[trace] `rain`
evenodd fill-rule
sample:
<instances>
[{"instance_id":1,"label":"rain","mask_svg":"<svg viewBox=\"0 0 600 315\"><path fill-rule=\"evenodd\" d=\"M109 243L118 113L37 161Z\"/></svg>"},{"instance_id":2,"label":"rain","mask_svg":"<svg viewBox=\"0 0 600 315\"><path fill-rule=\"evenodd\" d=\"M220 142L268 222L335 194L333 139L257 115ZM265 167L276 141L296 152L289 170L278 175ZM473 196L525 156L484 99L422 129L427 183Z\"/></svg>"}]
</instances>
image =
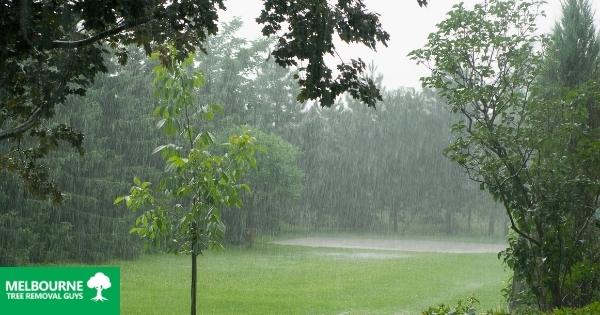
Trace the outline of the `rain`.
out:
<instances>
[{"instance_id":1,"label":"rain","mask_svg":"<svg viewBox=\"0 0 600 315\"><path fill-rule=\"evenodd\" d=\"M18 5L16 0L0 5L1 26L14 33L2 35L0 97L0 287L9 288L11 268L118 266L120 283L100 272L99 283L88 283L92 302L111 303L119 291L120 314L600 314L600 141L599 105L600 53L598 2L586 0L570 0L546 4L536 0L467 1L464 6L434 0L397 2L370 1L224 1L225 11L218 3L187 0L188 7L167 0L138 7L162 18L144 20L135 6L117 0L114 8L85 1L57 5L46 17L39 12L46 4ZM298 43L317 45L327 34L332 51L305 52ZM0 289L0 309L25 310L7 314L29 314L27 307L11 303ZM99 26L116 26L108 36L88 47L81 43L107 34L96 31ZM315 33L303 18L331 26L331 33ZM57 34L76 38L51 41L43 37ZM370 18L358 26L355 14ZM103 18L91 18L94 7ZM17 10L22 20L10 17Z\"/></svg>"}]
</instances>

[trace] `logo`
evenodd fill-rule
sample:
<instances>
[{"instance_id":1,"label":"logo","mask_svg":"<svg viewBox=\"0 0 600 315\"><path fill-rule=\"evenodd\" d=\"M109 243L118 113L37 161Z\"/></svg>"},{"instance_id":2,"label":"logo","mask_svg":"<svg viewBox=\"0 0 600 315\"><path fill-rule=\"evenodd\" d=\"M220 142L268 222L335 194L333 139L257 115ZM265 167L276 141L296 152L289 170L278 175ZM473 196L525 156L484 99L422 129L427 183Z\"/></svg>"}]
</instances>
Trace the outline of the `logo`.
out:
<instances>
[{"instance_id":1,"label":"logo","mask_svg":"<svg viewBox=\"0 0 600 315\"><path fill-rule=\"evenodd\" d=\"M105 298L102 295L102 291L111 287L111 283L109 278L103 273L102 272L98 272L92 277L87 281L87 286L90 288L96 289L97 293L95 297L90 300L97 301L105 301L109 300Z\"/></svg>"},{"instance_id":2,"label":"logo","mask_svg":"<svg viewBox=\"0 0 600 315\"><path fill-rule=\"evenodd\" d=\"M0 269L0 309L3 315L54 314L68 315L75 314L91 314L118 315L120 311L120 273L118 267L9 267Z\"/></svg>"}]
</instances>

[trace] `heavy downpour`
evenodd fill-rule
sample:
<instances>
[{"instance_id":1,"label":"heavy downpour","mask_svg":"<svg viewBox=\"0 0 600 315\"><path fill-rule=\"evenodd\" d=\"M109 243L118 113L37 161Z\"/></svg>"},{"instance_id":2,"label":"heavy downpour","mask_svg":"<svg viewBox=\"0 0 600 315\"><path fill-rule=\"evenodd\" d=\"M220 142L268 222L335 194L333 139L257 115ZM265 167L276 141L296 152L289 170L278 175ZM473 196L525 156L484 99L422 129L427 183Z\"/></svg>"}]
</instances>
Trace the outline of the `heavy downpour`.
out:
<instances>
[{"instance_id":1,"label":"heavy downpour","mask_svg":"<svg viewBox=\"0 0 600 315\"><path fill-rule=\"evenodd\" d=\"M171 0L55 1L7 0L0 3L0 315L56 314L153 315L188 314L414 314L432 315L485 314L600 315L600 17L598 0L468 0L464 2L443 0Z\"/></svg>"}]
</instances>

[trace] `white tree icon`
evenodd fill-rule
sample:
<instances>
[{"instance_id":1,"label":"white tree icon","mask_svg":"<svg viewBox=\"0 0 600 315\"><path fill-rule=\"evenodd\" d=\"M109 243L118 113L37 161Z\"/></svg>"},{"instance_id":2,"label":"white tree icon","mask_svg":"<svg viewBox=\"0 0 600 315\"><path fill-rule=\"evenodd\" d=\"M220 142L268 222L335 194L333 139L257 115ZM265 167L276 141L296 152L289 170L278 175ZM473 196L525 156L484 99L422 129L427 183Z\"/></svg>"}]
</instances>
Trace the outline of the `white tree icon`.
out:
<instances>
[{"instance_id":1,"label":"white tree icon","mask_svg":"<svg viewBox=\"0 0 600 315\"><path fill-rule=\"evenodd\" d=\"M92 277L87 281L87 286L90 288L96 289L97 293L95 297L90 300L97 301L102 301L109 300L102 296L102 290L107 289L111 287L111 283L109 278L103 273L102 272L98 272Z\"/></svg>"}]
</instances>

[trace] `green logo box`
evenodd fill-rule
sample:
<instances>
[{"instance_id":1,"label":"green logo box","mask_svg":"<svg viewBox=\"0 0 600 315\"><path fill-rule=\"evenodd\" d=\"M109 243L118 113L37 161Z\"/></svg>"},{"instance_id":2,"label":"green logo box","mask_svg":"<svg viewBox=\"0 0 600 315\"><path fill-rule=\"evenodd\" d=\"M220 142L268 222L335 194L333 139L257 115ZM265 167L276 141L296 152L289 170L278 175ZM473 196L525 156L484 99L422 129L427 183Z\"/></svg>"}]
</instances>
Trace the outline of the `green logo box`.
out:
<instances>
[{"instance_id":1,"label":"green logo box","mask_svg":"<svg viewBox=\"0 0 600 315\"><path fill-rule=\"evenodd\" d=\"M0 267L0 314L5 315L97 315L120 315L120 271L118 267Z\"/></svg>"}]
</instances>

